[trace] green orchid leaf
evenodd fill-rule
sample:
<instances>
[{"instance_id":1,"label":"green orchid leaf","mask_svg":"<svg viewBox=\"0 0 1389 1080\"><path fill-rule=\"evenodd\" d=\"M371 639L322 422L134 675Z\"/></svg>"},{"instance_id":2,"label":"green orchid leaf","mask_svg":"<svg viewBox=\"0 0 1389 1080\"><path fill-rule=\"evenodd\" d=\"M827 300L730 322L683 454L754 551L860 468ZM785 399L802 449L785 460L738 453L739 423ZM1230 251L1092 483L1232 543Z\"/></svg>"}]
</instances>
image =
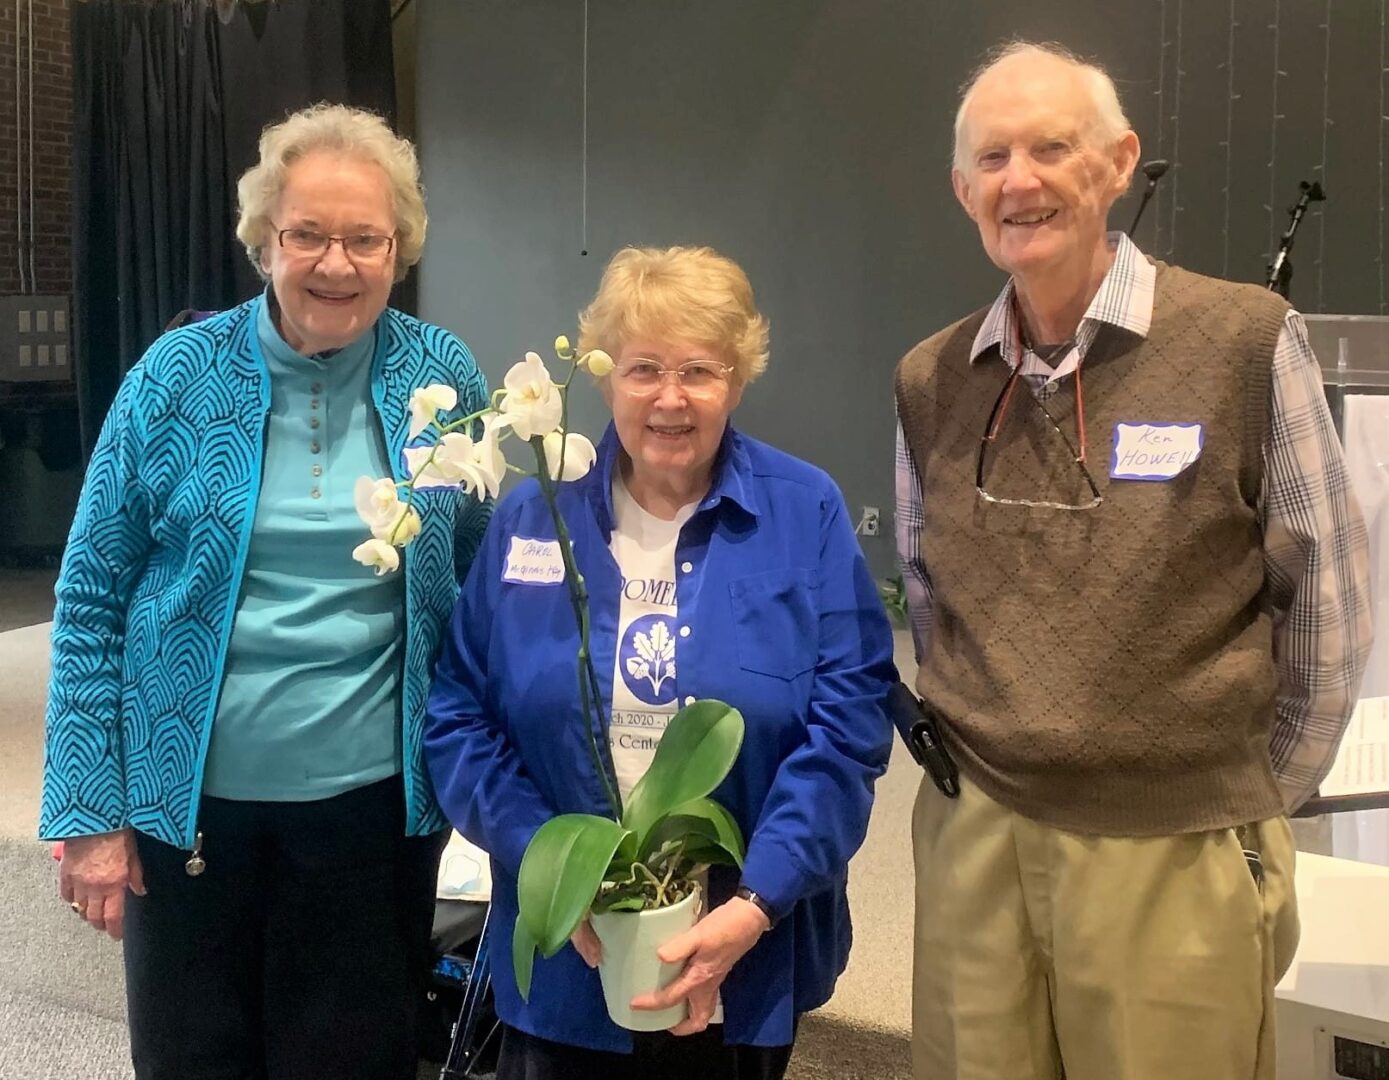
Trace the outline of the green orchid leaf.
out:
<instances>
[{"instance_id":1,"label":"green orchid leaf","mask_svg":"<svg viewBox=\"0 0 1389 1080\"><path fill-rule=\"evenodd\" d=\"M529 931L523 919L518 918L515 923L512 945L512 956L518 990L523 1001L528 1001L532 979L536 945L536 941Z\"/></svg>"},{"instance_id":2,"label":"green orchid leaf","mask_svg":"<svg viewBox=\"0 0 1389 1080\"><path fill-rule=\"evenodd\" d=\"M690 842L685 851L685 857L696 866L709 866L718 865L742 869L742 859L720 845L704 841Z\"/></svg>"},{"instance_id":3,"label":"green orchid leaf","mask_svg":"<svg viewBox=\"0 0 1389 1080\"><path fill-rule=\"evenodd\" d=\"M646 838L641 857L645 860L668 844L684 841L684 854L698 863L710 860L695 855L696 849L702 853L712 847L726 853L719 863L741 867L745 851L744 839L737 823L723 806L709 798L698 798L683 804L654 824Z\"/></svg>"},{"instance_id":4,"label":"green orchid leaf","mask_svg":"<svg viewBox=\"0 0 1389 1080\"><path fill-rule=\"evenodd\" d=\"M585 814L566 814L550 819L535 833L524 854L518 878L519 919L544 957L552 957L564 946L590 906L612 858L627 832L613 820Z\"/></svg>"},{"instance_id":5,"label":"green orchid leaf","mask_svg":"<svg viewBox=\"0 0 1389 1080\"><path fill-rule=\"evenodd\" d=\"M614 854L604 879L615 879L630 876L632 863L638 860L638 838L634 832L627 831Z\"/></svg>"},{"instance_id":6,"label":"green orchid leaf","mask_svg":"<svg viewBox=\"0 0 1389 1080\"><path fill-rule=\"evenodd\" d=\"M744 733L743 716L726 703L710 699L698 701L681 709L667 726L648 770L638 782L626 804L622 824L637 835L640 850L647 849L646 837L657 821L685 803L708 796L729 773L740 749Z\"/></svg>"}]
</instances>

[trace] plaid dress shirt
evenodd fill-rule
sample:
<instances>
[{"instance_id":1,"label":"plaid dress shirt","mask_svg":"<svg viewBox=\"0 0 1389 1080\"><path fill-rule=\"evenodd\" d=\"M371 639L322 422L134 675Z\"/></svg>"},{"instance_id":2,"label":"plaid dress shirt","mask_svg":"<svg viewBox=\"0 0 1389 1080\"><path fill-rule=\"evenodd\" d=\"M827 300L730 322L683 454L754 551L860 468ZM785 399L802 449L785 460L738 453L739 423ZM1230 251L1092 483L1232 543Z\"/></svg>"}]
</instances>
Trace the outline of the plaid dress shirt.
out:
<instances>
[{"instance_id":1,"label":"plaid dress shirt","mask_svg":"<svg viewBox=\"0 0 1389 1080\"><path fill-rule=\"evenodd\" d=\"M1367 535L1360 509L1350 488L1341 446L1323 394L1321 373L1299 312L1289 310L1275 348L1272 365L1271 426L1263 451L1264 476L1257 507L1262 525L1266 601L1275 619L1274 661L1281 680L1270 744L1273 769L1289 811L1311 796L1330 768L1353 710L1372 641ZM1045 396L1076 370L1104 322L1146 338L1152 320L1156 269L1122 232L1108 235L1115 259L1080 323L1073 345L1053 367L1021 344L1011 279L993 304L972 345L971 362L995 344L1011 368L1022 362L1022 374L1037 395ZM920 549L924 505L920 482L898 421L896 437L895 532L918 662L931 632L934 618L931 576Z\"/></svg>"}]
</instances>

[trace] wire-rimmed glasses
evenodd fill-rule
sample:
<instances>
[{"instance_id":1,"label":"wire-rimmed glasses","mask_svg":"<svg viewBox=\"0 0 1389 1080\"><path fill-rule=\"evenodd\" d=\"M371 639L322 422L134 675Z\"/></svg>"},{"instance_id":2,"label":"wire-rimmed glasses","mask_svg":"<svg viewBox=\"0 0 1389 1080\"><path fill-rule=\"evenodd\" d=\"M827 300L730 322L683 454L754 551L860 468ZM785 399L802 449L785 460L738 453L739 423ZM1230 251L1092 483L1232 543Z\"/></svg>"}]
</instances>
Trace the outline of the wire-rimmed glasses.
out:
<instances>
[{"instance_id":1,"label":"wire-rimmed glasses","mask_svg":"<svg viewBox=\"0 0 1389 1080\"><path fill-rule=\"evenodd\" d=\"M277 237L280 246L293 254L308 257L323 257L334 242L340 244L349 259L359 262L379 261L389 256L394 247L395 237L381 234L363 233L344 236L335 236L304 228L286 228L278 230Z\"/></svg>"},{"instance_id":2,"label":"wire-rimmed glasses","mask_svg":"<svg viewBox=\"0 0 1389 1080\"><path fill-rule=\"evenodd\" d=\"M618 388L632 397L648 397L657 393L668 376L675 376L685 393L693 397L708 398L715 397L725 392L734 367L714 360L692 360L673 368L667 368L650 359L637 357L618 363L612 376Z\"/></svg>"},{"instance_id":3,"label":"wire-rimmed glasses","mask_svg":"<svg viewBox=\"0 0 1389 1080\"><path fill-rule=\"evenodd\" d=\"M980 442L976 468L976 490L979 497L990 504L1071 511L1090 510L1102 504L1104 498L1086 464L1086 440L1082 386L1080 368L1075 369L1077 446L1069 437L1041 399L1033 395L1036 403L1061 438L1089 488L1092 497L1090 501L1082 504L1000 497L989 493L985 486L985 467L988 448L995 443L1013 393L1021 375L1023 365L1020 361L1012 370L990 412L988 422Z\"/></svg>"}]
</instances>

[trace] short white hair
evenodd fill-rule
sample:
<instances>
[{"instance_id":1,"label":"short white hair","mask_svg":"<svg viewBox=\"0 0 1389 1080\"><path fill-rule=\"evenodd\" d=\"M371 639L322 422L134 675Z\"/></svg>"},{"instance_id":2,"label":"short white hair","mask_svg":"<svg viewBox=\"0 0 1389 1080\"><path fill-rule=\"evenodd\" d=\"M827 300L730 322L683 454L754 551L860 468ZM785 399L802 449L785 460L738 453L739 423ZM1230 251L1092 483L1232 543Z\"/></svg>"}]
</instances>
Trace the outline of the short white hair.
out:
<instances>
[{"instance_id":1,"label":"short white hair","mask_svg":"<svg viewBox=\"0 0 1389 1080\"><path fill-rule=\"evenodd\" d=\"M410 141L393 133L383 118L368 111L337 104L321 103L300 110L263 130L259 144L259 160L242 175L238 182L239 219L236 232L246 249L249 260L262 279L269 279L262 265L262 250L272 237L271 214L282 193L289 167L298 159L319 149L345 154L382 167L390 184L395 222L395 279L400 281L421 256L428 224L416 152Z\"/></svg>"},{"instance_id":2,"label":"short white hair","mask_svg":"<svg viewBox=\"0 0 1389 1080\"><path fill-rule=\"evenodd\" d=\"M1002 63L1024 56L1045 57L1060 61L1079 70L1092 101L1096 121L1093 133L1106 148L1112 147L1131 126L1120 101L1116 86L1104 68L1096 63L1084 60L1066 47L1056 43L1014 40L992 51L964 84L954 126L953 168L966 172L969 164L965 137L966 113L974 92L980 81Z\"/></svg>"},{"instance_id":3,"label":"short white hair","mask_svg":"<svg viewBox=\"0 0 1389 1080\"><path fill-rule=\"evenodd\" d=\"M614 255L603 274L596 297L579 315L579 352L601 349L614 355L635 338L647 337L664 342L683 340L726 352L733 362L737 380L746 386L766 370L769 353L769 324L757 308L752 287L746 274L736 262L707 247L625 248Z\"/></svg>"}]
</instances>

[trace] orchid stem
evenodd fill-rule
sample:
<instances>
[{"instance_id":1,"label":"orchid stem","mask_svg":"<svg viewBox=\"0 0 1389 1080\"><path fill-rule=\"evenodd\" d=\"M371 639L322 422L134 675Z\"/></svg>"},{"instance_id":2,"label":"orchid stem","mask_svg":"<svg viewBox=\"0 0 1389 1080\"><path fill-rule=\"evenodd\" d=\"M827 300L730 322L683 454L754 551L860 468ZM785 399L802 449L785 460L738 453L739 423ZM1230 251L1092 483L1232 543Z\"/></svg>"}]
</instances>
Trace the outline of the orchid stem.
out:
<instances>
[{"instance_id":1,"label":"orchid stem","mask_svg":"<svg viewBox=\"0 0 1389 1080\"><path fill-rule=\"evenodd\" d=\"M575 563L568 529L557 503L555 481L551 480L544 452L543 438L537 434L530 440L538 461L537 478L555 527L565 572L565 581L580 633L580 646L578 654L579 682L588 747L609 803L613 819L620 823L622 818L622 802L597 744L595 706L599 718L603 712L597 677L590 651L590 622L586 584Z\"/></svg>"}]
</instances>

